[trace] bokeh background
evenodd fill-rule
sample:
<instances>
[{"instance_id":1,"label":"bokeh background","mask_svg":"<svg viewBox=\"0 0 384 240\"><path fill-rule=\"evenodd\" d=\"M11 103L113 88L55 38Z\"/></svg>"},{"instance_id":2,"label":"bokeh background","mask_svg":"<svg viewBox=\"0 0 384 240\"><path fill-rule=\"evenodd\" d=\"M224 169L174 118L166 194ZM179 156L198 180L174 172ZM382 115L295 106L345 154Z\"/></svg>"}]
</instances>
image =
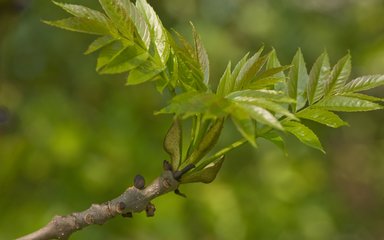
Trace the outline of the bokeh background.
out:
<instances>
[{"instance_id":1,"label":"bokeh background","mask_svg":"<svg viewBox=\"0 0 384 240\"><path fill-rule=\"evenodd\" d=\"M125 88L123 76L99 76L94 72L96 56L81 55L93 37L55 29L41 23L41 19L57 19L67 15L47 0L0 0L0 239L13 239L41 227L56 214L64 214L85 209L93 202L102 202L118 196L131 183L134 175L140 173L150 180L160 173L162 160L167 158L162 149L162 140L170 122L170 116L154 116L153 112L165 103L152 85ZM384 112L377 112L341 114L352 126L335 130L309 123L319 134L327 153L326 155L306 147L293 138L287 137L287 156L269 143L259 142L260 148L256 150L247 145L229 154L216 181L209 185L199 184L184 186L181 190L189 196L186 200L170 193L154 201L157 209L155 218L146 218L144 214L135 215L133 219L116 218L101 227L93 226L73 235L72 239L203 239L316 240L384 240ZM236 61L248 51L254 52L263 44L276 49L283 64L288 64L297 48L301 46L309 67L325 47L334 63L350 50L353 57L353 76L384 73L384 0L154 0L150 2L158 12L166 27L173 28L190 36L189 20L193 21L199 31L209 53L212 69L212 79L217 79L223 71L228 60ZM229 125L222 137L222 143L237 137ZM96 0L68 1L100 9ZM369 93L384 98L383 87Z\"/></svg>"}]
</instances>

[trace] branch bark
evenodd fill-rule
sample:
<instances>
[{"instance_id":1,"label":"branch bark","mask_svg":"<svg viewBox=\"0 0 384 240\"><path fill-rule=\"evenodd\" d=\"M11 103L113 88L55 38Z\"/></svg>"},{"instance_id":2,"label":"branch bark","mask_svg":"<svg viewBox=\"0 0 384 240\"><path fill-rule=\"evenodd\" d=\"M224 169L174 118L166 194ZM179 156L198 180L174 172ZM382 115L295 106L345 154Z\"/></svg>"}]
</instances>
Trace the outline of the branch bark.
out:
<instances>
[{"instance_id":1,"label":"branch bark","mask_svg":"<svg viewBox=\"0 0 384 240\"><path fill-rule=\"evenodd\" d=\"M47 225L32 233L19 238L18 240L36 240L59 239L68 239L71 234L90 225L96 224L101 225L117 215L130 216L130 214L139 212L146 211L148 216L153 216L155 208L150 202L152 199L169 192L177 190L180 183L176 180L172 171L170 170L164 170L162 174L157 178L148 186L140 190L137 185L130 187L118 197L114 199L101 204L92 204L91 207L86 210L81 212L77 212L64 216L55 216Z\"/></svg>"}]
</instances>

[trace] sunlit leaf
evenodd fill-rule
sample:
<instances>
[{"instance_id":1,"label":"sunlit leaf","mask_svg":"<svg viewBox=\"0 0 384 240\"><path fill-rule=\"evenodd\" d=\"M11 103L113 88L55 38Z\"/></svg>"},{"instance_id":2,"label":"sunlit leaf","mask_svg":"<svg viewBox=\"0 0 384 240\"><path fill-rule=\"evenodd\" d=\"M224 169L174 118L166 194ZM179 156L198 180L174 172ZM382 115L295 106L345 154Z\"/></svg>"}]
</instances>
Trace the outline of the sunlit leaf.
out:
<instances>
[{"instance_id":1,"label":"sunlit leaf","mask_svg":"<svg viewBox=\"0 0 384 240\"><path fill-rule=\"evenodd\" d=\"M149 56L148 53L134 46L128 46L116 56L109 63L102 67L99 71L102 74L114 74L126 72L135 68L139 66L145 62Z\"/></svg>"},{"instance_id":2,"label":"sunlit leaf","mask_svg":"<svg viewBox=\"0 0 384 240\"><path fill-rule=\"evenodd\" d=\"M196 55L196 56L200 65L204 78L203 80L206 86L207 85L208 87L209 83L209 75L210 71L209 66L209 62L208 55L204 46L193 24L192 25L191 23L193 32Z\"/></svg>"},{"instance_id":3,"label":"sunlit leaf","mask_svg":"<svg viewBox=\"0 0 384 240\"><path fill-rule=\"evenodd\" d=\"M231 104L225 99L220 97L215 94L211 93L199 92L185 92L187 93L180 94L173 98L170 104L156 113L173 113L184 117L188 117L197 114L205 114L205 117L210 118L221 117L227 114L226 110Z\"/></svg>"},{"instance_id":4,"label":"sunlit leaf","mask_svg":"<svg viewBox=\"0 0 384 240\"><path fill-rule=\"evenodd\" d=\"M332 111L352 112L363 111L368 111L382 109L383 107L376 103L370 101L364 100L358 98L345 96L332 96L330 97L320 101L314 105L314 106L326 109Z\"/></svg>"},{"instance_id":5,"label":"sunlit leaf","mask_svg":"<svg viewBox=\"0 0 384 240\"><path fill-rule=\"evenodd\" d=\"M267 110L261 107L246 103L237 103L238 107L242 109L248 113L251 118L263 124L270 126L279 130L283 130L283 128L280 123L272 113L271 113Z\"/></svg>"},{"instance_id":6,"label":"sunlit leaf","mask_svg":"<svg viewBox=\"0 0 384 240\"><path fill-rule=\"evenodd\" d=\"M217 94L220 96L224 96L228 94L231 90L230 89L231 83L229 82L233 81L233 79L231 73L231 62L229 62L222 76L219 81L219 83L217 89Z\"/></svg>"},{"instance_id":7,"label":"sunlit leaf","mask_svg":"<svg viewBox=\"0 0 384 240\"><path fill-rule=\"evenodd\" d=\"M351 72L351 57L349 53L348 54L338 61L331 71L329 79L325 87L325 96L332 95L338 92L343 88L345 84L348 79Z\"/></svg>"},{"instance_id":8,"label":"sunlit leaf","mask_svg":"<svg viewBox=\"0 0 384 240\"><path fill-rule=\"evenodd\" d=\"M307 91L308 101L310 105L319 100L324 94L324 90L327 79L328 80L330 72L330 67L329 60L327 52L323 52L320 56L316 61L313 66L309 74L309 80L308 87Z\"/></svg>"},{"instance_id":9,"label":"sunlit leaf","mask_svg":"<svg viewBox=\"0 0 384 240\"><path fill-rule=\"evenodd\" d=\"M343 96L344 96L356 98L369 101L374 102L383 102L384 100L384 98L381 98L368 95L359 93L346 92L348 93L344 93L340 95Z\"/></svg>"},{"instance_id":10,"label":"sunlit leaf","mask_svg":"<svg viewBox=\"0 0 384 240\"><path fill-rule=\"evenodd\" d=\"M88 48L85 52L84 54L90 54L101 49L102 48L110 44L115 41L116 41L116 39L109 35L107 35L98 38L91 43Z\"/></svg>"},{"instance_id":11,"label":"sunlit leaf","mask_svg":"<svg viewBox=\"0 0 384 240\"><path fill-rule=\"evenodd\" d=\"M294 121L287 121L283 123L284 129L292 134L297 137L300 141L309 146L324 152L323 148L318 138L314 132L311 129L304 125L298 122Z\"/></svg>"},{"instance_id":12,"label":"sunlit leaf","mask_svg":"<svg viewBox=\"0 0 384 240\"><path fill-rule=\"evenodd\" d=\"M279 115L284 115L292 119L297 119L294 114L293 114L289 111L283 106L282 105L272 101L262 98L244 98L238 97L236 100L236 101L241 103L242 102L261 107L270 111L274 112Z\"/></svg>"},{"instance_id":13,"label":"sunlit leaf","mask_svg":"<svg viewBox=\"0 0 384 240\"><path fill-rule=\"evenodd\" d=\"M275 131L269 131L266 133L261 135L260 137L265 139L271 142L281 149L285 154L287 154L286 151L285 143L283 138Z\"/></svg>"},{"instance_id":14,"label":"sunlit leaf","mask_svg":"<svg viewBox=\"0 0 384 240\"><path fill-rule=\"evenodd\" d=\"M247 88L256 90L269 88L270 87L272 88L277 84L285 82L285 78L275 77L265 77L267 78L258 79L247 86Z\"/></svg>"},{"instance_id":15,"label":"sunlit leaf","mask_svg":"<svg viewBox=\"0 0 384 240\"><path fill-rule=\"evenodd\" d=\"M144 17L146 21L150 28L151 35L151 39L154 44L163 64L165 64L166 63L170 53L170 46L166 30L164 28L159 18L156 13L153 9L146 1L147 0L137 0L136 5L139 10Z\"/></svg>"},{"instance_id":16,"label":"sunlit leaf","mask_svg":"<svg viewBox=\"0 0 384 240\"><path fill-rule=\"evenodd\" d=\"M121 41L116 41L108 45L101 49L101 50L98 57L97 62L96 70L98 71L101 69L122 53L125 49L127 47L123 45Z\"/></svg>"},{"instance_id":17,"label":"sunlit leaf","mask_svg":"<svg viewBox=\"0 0 384 240\"><path fill-rule=\"evenodd\" d=\"M295 55L292 62L292 68L290 69L288 81L288 93L290 97L296 100L296 103L292 103L291 105L294 112L298 111L300 109L305 106L306 102L306 91L308 80L308 75L303 56L300 49L299 49Z\"/></svg>"},{"instance_id":18,"label":"sunlit leaf","mask_svg":"<svg viewBox=\"0 0 384 240\"><path fill-rule=\"evenodd\" d=\"M74 17L70 17L65 19L53 21L44 21L46 24L60 28L72 31L85 33L99 35L106 35L110 33L108 26L103 23L98 21L98 20L83 18Z\"/></svg>"},{"instance_id":19,"label":"sunlit leaf","mask_svg":"<svg viewBox=\"0 0 384 240\"><path fill-rule=\"evenodd\" d=\"M233 110L231 110L231 118L237 129L240 133L252 146L256 147L255 128L255 124L250 115L247 111L241 108L234 105Z\"/></svg>"},{"instance_id":20,"label":"sunlit leaf","mask_svg":"<svg viewBox=\"0 0 384 240\"><path fill-rule=\"evenodd\" d=\"M369 76L364 76L354 79L349 82L342 88L341 92L357 92L366 90L374 88L379 86L384 85L384 75L367 75Z\"/></svg>"},{"instance_id":21,"label":"sunlit leaf","mask_svg":"<svg viewBox=\"0 0 384 240\"><path fill-rule=\"evenodd\" d=\"M136 68L131 71L130 72L127 79L127 85L134 85L143 83L148 81L155 80L155 77L163 71L165 69L158 66L151 61L149 60L148 60Z\"/></svg>"},{"instance_id":22,"label":"sunlit leaf","mask_svg":"<svg viewBox=\"0 0 384 240\"><path fill-rule=\"evenodd\" d=\"M307 119L326 125L330 127L337 128L339 127L348 125L348 123L344 121L336 114L332 112L328 111L324 109L319 109L307 108L295 114L297 117Z\"/></svg>"},{"instance_id":23,"label":"sunlit leaf","mask_svg":"<svg viewBox=\"0 0 384 240\"><path fill-rule=\"evenodd\" d=\"M272 50L269 54L269 56L268 60L266 64L266 69L268 70L281 67L280 61L278 59L275 48L274 50L273 48ZM282 81L275 84L275 88L273 89L280 91L287 92L287 86L285 81L286 79L285 73L282 71L277 73L272 77L274 77L280 79L282 79ZM292 67L291 64L290 67Z\"/></svg>"},{"instance_id":24,"label":"sunlit leaf","mask_svg":"<svg viewBox=\"0 0 384 240\"><path fill-rule=\"evenodd\" d=\"M264 48L262 47L250 58L249 58L241 68L238 75L236 77L234 89L236 90L240 90L247 85L250 81L260 70L266 62L267 60L267 56L261 57L260 56Z\"/></svg>"},{"instance_id":25,"label":"sunlit leaf","mask_svg":"<svg viewBox=\"0 0 384 240\"><path fill-rule=\"evenodd\" d=\"M124 0L99 0L100 3L102 7L106 13L113 23L115 27L117 27L120 33L125 37L133 41L134 26L131 20L130 16L131 10L134 6L130 1Z\"/></svg>"},{"instance_id":26,"label":"sunlit leaf","mask_svg":"<svg viewBox=\"0 0 384 240\"><path fill-rule=\"evenodd\" d=\"M295 101L287 96L282 92L281 91L269 90L244 90L240 91L237 91L232 93L227 96L228 99L238 100L242 100L254 98L262 98L273 101L278 102L290 103L295 102Z\"/></svg>"}]
</instances>

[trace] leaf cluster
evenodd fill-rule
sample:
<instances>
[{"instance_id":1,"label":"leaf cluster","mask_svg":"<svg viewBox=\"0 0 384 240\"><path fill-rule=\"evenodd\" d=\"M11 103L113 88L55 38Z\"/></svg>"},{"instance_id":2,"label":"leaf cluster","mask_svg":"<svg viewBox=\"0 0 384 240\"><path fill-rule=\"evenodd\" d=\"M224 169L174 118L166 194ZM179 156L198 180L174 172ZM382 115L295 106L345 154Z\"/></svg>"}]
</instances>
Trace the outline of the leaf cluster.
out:
<instances>
[{"instance_id":1,"label":"leaf cluster","mask_svg":"<svg viewBox=\"0 0 384 240\"><path fill-rule=\"evenodd\" d=\"M303 143L324 152L317 135L300 120L306 119L335 128L347 125L335 112L345 112L368 111L382 109L380 103L384 100L360 92L384 85L384 75L370 75L349 80L351 72L351 57L349 53L340 59L335 65L331 66L327 52L323 52L308 71L302 52L298 50L289 65L281 65L274 48L266 54L263 46L253 55L247 54L234 65L229 62L216 88L212 87L210 80L210 70L208 56L200 37L192 23L193 42L189 43L184 36L174 31L171 33L165 29L153 8L144 0L137 0L134 4L128 0L99 0L103 13L83 6L53 2L73 16L57 21L45 21L51 25L68 30L92 34L98 36L84 53L88 54L98 52L96 70L101 74L125 74L128 86L151 81L155 83L158 90L162 93L166 90L172 97L167 105L156 114L174 114L174 121L164 140L164 149L170 155L173 171L194 163L197 167L182 177L182 182L209 182L213 180L221 166L225 153L247 142L257 147L256 138L264 138L283 148L284 141L280 133L291 133ZM213 154L208 155L216 143L226 119L230 118L243 138ZM183 127L183 121L191 118L192 124L188 132Z\"/></svg>"}]
</instances>

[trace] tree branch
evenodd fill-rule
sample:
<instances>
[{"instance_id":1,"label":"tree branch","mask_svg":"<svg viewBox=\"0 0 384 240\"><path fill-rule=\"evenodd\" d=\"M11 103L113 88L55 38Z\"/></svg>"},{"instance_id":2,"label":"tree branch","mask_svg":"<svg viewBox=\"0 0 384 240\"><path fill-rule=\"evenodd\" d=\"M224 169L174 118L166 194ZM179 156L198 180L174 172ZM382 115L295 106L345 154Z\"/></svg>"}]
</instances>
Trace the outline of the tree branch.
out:
<instances>
[{"instance_id":1,"label":"tree branch","mask_svg":"<svg viewBox=\"0 0 384 240\"><path fill-rule=\"evenodd\" d=\"M153 216L155 210L154 206L149 202L153 199L168 192L174 191L179 187L179 182L175 179L174 174L171 170L164 170L162 174L157 178L148 186L144 188L142 182L137 185L135 177L135 185L129 188L118 197L114 199L101 204L92 204L91 207L86 210L81 212L77 212L64 216L55 216L47 225L32 233L19 238L18 240L36 240L59 239L68 239L71 234L88 226L94 224L102 225L108 220L118 215L129 216L133 213L140 212L145 210L147 212L147 216Z\"/></svg>"}]
</instances>

